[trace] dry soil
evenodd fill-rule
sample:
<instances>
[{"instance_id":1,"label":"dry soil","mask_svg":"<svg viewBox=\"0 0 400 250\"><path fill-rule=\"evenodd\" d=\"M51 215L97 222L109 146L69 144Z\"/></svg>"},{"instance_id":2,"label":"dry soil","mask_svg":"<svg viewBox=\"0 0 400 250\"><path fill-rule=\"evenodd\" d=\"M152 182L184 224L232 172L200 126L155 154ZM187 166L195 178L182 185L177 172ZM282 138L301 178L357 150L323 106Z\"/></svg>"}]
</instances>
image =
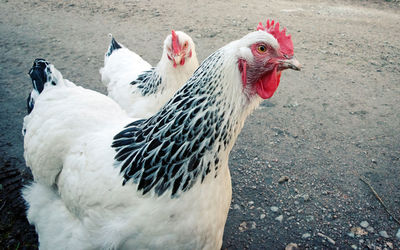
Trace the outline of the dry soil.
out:
<instances>
[{"instance_id":1,"label":"dry soil","mask_svg":"<svg viewBox=\"0 0 400 250\"><path fill-rule=\"evenodd\" d=\"M158 61L162 50L162 42L171 29L182 30L191 35L197 46L200 61L218 48L254 30L258 22L270 19L278 20L292 34L296 57L305 65L302 72L285 72L277 93L249 117L231 154L230 163L233 186L233 199L225 230L223 249L283 249L290 243L295 243L301 248L329 249L369 248L373 249L400 248L399 238L395 236L400 226L385 210L367 185L360 180L362 176L370 183L396 218L400 219L400 9L399 1L332 1L326 0L272 1L149 1L85 0L55 1L37 0L13 1L1 0L0 15L0 161L3 172L0 176L1 244L2 248L25 249L37 247L37 239L33 228L28 226L18 189L31 178L23 159L22 119L26 113L25 104L31 85L27 72L36 57L48 58L68 79L85 87L106 93L101 84L98 69L102 66L104 53L109 43L108 33L112 33L118 40L154 64Z\"/></svg>"}]
</instances>

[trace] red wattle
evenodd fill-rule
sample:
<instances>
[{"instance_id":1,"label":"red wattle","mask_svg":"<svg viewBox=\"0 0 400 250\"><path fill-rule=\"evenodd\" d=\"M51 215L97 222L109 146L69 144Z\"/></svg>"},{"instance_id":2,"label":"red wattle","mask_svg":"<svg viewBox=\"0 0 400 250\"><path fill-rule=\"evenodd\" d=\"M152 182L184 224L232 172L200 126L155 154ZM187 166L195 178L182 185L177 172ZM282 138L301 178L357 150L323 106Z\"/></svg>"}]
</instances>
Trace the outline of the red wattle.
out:
<instances>
[{"instance_id":1,"label":"red wattle","mask_svg":"<svg viewBox=\"0 0 400 250\"><path fill-rule=\"evenodd\" d=\"M277 65L272 71L271 73L265 76L256 83L256 90L259 96L264 99L268 99L268 98L272 97L279 85L281 74L281 72L277 72Z\"/></svg>"}]
</instances>

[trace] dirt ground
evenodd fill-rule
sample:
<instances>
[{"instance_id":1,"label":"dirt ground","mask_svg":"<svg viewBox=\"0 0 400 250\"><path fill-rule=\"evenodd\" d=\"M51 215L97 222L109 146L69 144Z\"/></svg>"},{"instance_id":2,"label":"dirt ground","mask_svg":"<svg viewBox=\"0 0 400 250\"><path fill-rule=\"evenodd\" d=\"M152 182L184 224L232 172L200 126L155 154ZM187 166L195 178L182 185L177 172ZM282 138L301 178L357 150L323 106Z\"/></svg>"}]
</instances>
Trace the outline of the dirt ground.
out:
<instances>
[{"instance_id":1,"label":"dirt ground","mask_svg":"<svg viewBox=\"0 0 400 250\"><path fill-rule=\"evenodd\" d=\"M0 0L0 121L0 161L2 169L0 192L0 246L6 249L28 249L37 247L37 239L33 229L26 221L22 202L18 196L18 189L31 178L23 160L23 139L21 131L27 96L32 86L27 73L35 58L42 57L55 64L65 77L85 87L106 93L97 70L102 66L104 53L109 43L108 33L152 63L157 64L162 50L162 42L171 29L182 30L191 35L197 46L197 52L200 61L218 48L254 30L257 24L269 18L278 20L292 34L296 58L305 65L302 72L284 72L280 86L274 97L266 101L249 117L231 154L230 163L233 186L233 200L225 229L223 249L283 249L290 243L295 243L301 248L330 249L400 249L400 226L385 210L371 190L359 177L366 178L395 218L400 219L400 7L399 1L333 1L327 0L273 1L201 1L85 0L57 1L36 0L14 1Z\"/></svg>"}]
</instances>

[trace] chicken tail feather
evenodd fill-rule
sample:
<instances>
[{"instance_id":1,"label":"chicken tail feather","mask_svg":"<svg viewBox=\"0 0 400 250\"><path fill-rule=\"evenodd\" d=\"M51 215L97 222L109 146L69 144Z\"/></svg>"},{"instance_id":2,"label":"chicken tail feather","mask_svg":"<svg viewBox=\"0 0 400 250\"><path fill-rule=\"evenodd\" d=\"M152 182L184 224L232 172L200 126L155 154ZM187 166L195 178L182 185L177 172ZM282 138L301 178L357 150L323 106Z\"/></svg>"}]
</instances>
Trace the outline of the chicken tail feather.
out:
<instances>
[{"instance_id":1,"label":"chicken tail feather","mask_svg":"<svg viewBox=\"0 0 400 250\"><path fill-rule=\"evenodd\" d=\"M122 48L122 46L116 41L112 35L113 34L109 34L109 35L111 38L111 42L107 52L106 51L106 56L108 57L116 50Z\"/></svg>"},{"instance_id":2,"label":"chicken tail feather","mask_svg":"<svg viewBox=\"0 0 400 250\"><path fill-rule=\"evenodd\" d=\"M47 61L45 59L37 58L34 62L32 67L29 71L29 75L32 81L33 89L29 95L27 99L27 110L29 115L34 108L35 100L44 89L47 82L49 82L53 85L57 85L58 79L52 72L57 70Z\"/></svg>"}]
</instances>

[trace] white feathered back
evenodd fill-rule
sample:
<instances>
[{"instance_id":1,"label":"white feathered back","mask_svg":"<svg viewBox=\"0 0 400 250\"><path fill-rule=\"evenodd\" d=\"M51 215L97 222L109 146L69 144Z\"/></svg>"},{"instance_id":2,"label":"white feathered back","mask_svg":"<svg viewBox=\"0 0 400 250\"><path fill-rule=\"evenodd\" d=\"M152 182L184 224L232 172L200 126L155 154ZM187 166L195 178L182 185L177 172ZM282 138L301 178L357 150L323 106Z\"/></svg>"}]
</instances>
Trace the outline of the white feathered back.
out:
<instances>
[{"instance_id":1,"label":"white feathered back","mask_svg":"<svg viewBox=\"0 0 400 250\"><path fill-rule=\"evenodd\" d=\"M185 64L174 67L172 62L168 57L168 53L172 45L172 35L168 35L163 44L163 52L160 60L156 67L152 68L150 64L121 44L121 48L115 50L110 53L106 53L104 67L100 69L102 81L107 87L108 95L113 99L132 117L138 117L145 118L149 117L159 110L186 81L193 73L198 66L197 56L194 42L188 35L180 31L176 32L180 42L188 41L189 47L191 51L191 56L187 55ZM145 78L150 73L155 75L154 77L161 82L150 86L146 86L147 82L142 82L139 84L131 84L135 81L141 81L141 78ZM147 88L151 88L151 91L143 91ZM153 82L152 78L149 82Z\"/></svg>"}]
</instances>

